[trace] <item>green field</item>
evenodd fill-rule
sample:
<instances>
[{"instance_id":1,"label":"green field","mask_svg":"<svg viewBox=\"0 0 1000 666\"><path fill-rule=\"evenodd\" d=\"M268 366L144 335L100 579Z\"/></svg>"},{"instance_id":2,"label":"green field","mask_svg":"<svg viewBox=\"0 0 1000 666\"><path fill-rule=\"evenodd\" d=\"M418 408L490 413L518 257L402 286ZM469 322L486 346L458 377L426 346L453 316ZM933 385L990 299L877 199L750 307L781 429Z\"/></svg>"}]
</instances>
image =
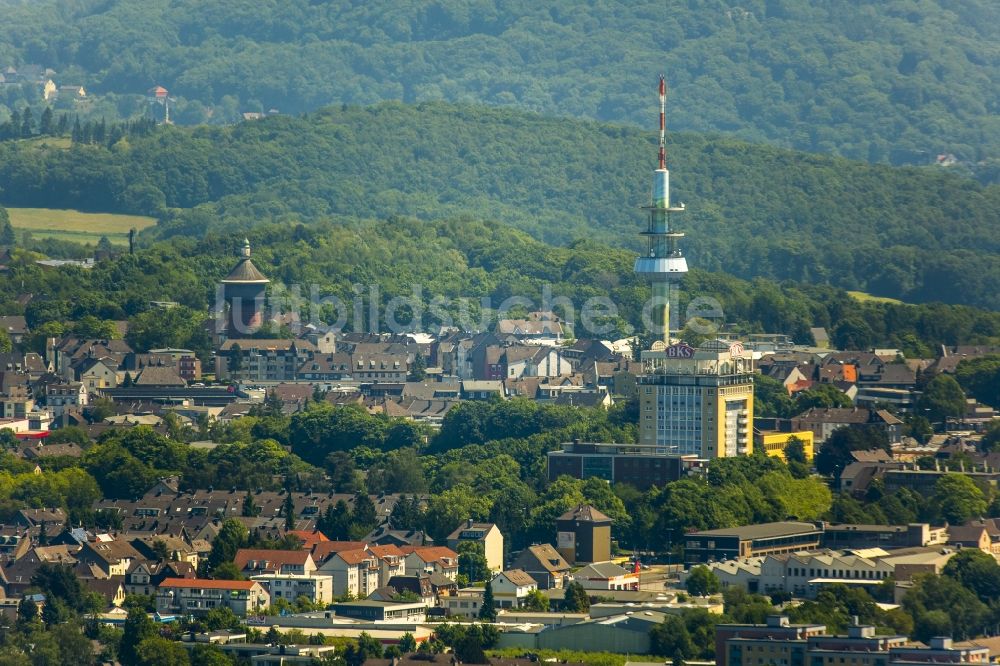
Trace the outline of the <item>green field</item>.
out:
<instances>
[{"instance_id":1,"label":"green field","mask_svg":"<svg viewBox=\"0 0 1000 666\"><path fill-rule=\"evenodd\" d=\"M74 210L47 209L41 208L7 208L12 226L17 232L30 231L33 236L39 238L51 238L82 243L96 243L102 236L106 236L113 244L127 244L129 230L133 228L139 231L156 223L155 219L150 217L100 213L86 213Z\"/></svg>"},{"instance_id":2,"label":"green field","mask_svg":"<svg viewBox=\"0 0 1000 666\"><path fill-rule=\"evenodd\" d=\"M848 291L847 293L852 297L859 301L868 301L880 303L887 303L900 305L907 304L900 300L887 297L881 297L872 295L865 292L857 291Z\"/></svg>"}]
</instances>

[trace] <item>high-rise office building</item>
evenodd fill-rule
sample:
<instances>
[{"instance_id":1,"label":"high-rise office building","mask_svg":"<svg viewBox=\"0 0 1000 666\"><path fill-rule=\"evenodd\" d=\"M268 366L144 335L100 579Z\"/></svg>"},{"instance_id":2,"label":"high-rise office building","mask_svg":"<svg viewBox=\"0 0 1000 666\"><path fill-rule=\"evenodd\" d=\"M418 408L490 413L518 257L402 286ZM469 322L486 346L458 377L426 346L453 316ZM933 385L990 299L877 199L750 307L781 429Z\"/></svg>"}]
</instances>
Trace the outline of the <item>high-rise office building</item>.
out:
<instances>
[{"instance_id":1,"label":"high-rise office building","mask_svg":"<svg viewBox=\"0 0 1000 666\"><path fill-rule=\"evenodd\" d=\"M642 352L646 373L639 378L640 417L640 445L654 445L665 454L692 455L708 459L750 454L753 446L753 357L739 342L712 340L696 349L684 343Z\"/></svg>"}]
</instances>

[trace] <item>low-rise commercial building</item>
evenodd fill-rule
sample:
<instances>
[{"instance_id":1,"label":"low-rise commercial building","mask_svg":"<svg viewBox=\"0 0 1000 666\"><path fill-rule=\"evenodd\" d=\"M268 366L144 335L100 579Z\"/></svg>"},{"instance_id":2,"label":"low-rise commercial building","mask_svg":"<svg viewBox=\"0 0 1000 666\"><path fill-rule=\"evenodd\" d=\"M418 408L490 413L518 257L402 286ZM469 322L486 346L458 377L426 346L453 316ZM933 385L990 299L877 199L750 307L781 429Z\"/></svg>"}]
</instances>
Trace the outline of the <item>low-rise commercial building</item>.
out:
<instances>
[{"instance_id":1,"label":"low-rise commercial building","mask_svg":"<svg viewBox=\"0 0 1000 666\"><path fill-rule=\"evenodd\" d=\"M695 532L684 536L685 562L692 564L793 552L818 548L821 542L823 528L811 523L787 521Z\"/></svg>"},{"instance_id":2,"label":"low-rise commercial building","mask_svg":"<svg viewBox=\"0 0 1000 666\"><path fill-rule=\"evenodd\" d=\"M680 478L685 471L685 461L695 457L678 455L665 446L653 444L588 443L575 441L563 444L562 449L549 452L547 456L549 481L554 481L560 476L567 475L577 479L600 478L613 483L627 483L643 490L653 486L661 487Z\"/></svg>"},{"instance_id":3,"label":"low-rise commercial building","mask_svg":"<svg viewBox=\"0 0 1000 666\"><path fill-rule=\"evenodd\" d=\"M427 606L422 602L407 602L403 603L369 600L336 603L330 608L339 616L361 621L393 623L421 623L425 621Z\"/></svg>"}]
</instances>

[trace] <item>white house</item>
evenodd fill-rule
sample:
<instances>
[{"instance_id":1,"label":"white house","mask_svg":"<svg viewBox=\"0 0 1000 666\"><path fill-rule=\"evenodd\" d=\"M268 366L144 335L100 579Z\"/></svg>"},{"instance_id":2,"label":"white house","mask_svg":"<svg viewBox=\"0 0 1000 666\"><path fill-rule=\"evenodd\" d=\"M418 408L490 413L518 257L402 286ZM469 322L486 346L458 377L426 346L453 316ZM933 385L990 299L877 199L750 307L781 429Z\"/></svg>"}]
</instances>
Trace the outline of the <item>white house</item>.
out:
<instances>
[{"instance_id":1,"label":"white house","mask_svg":"<svg viewBox=\"0 0 1000 666\"><path fill-rule=\"evenodd\" d=\"M403 546L399 548L405 555L405 574L409 576L416 576L422 573L439 573L452 580L456 580L458 572L458 554L450 548L429 546L420 547L410 546Z\"/></svg>"},{"instance_id":2,"label":"white house","mask_svg":"<svg viewBox=\"0 0 1000 666\"><path fill-rule=\"evenodd\" d=\"M378 558L366 549L356 549L333 553L319 568L318 573L332 576L334 596L342 596L348 594L358 598L364 598L380 586Z\"/></svg>"},{"instance_id":3,"label":"white house","mask_svg":"<svg viewBox=\"0 0 1000 666\"><path fill-rule=\"evenodd\" d=\"M330 604L333 600L333 579L332 575L314 574L305 575L289 574L265 574L263 575L252 576L251 580L261 582L270 595L272 603L278 599L283 599L293 602L300 597L305 597L313 603Z\"/></svg>"},{"instance_id":4,"label":"white house","mask_svg":"<svg viewBox=\"0 0 1000 666\"><path fill-rule=\"evenodd\" d=\"M496 607L505 609L521 607L529 593L538 589L537 582L525 571L518 569L511 569L500 573L490 580Z\"/></svg>"}]
</instances>

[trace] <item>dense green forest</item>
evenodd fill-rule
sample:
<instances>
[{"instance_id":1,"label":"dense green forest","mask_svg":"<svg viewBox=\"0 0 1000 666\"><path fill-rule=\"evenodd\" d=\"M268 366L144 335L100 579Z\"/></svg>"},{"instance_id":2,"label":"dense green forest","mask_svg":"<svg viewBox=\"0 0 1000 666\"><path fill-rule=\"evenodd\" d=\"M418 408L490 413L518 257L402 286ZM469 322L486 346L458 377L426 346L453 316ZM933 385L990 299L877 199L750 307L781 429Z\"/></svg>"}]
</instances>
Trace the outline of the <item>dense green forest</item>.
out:
<instances>
[{"instance_id":1,"label":"dense green forest","mask_svg":"<svg viewBox=\"0 0 1000 666\"><path fill-rule=\"evenodd\" d=\"M666 73L671 87L670 127L683 130L722 131L747 139L878 162L927 164L940 152L971 161L999 157L1000 137L996 91L1000 78L1000 5L990 0L887 0L875 3L852 0L767 0L667 2L484 0L381 0L366 2L294 0L248 3L237 0L4 0L0 36L0 64L36 63L55 69L63 82L81 83L96 94L138 94L159 83L177 95L177 118L189 122L232 122L243 111L303 112L336 102L367 105L383 100L477 102L547 113L651 125L655 117L653 93L656 74Z\"/></svg>"},{"instance_id":2,"label":"dense green forest","mask_svg":"<svg viewBox=\"0 0 1000 666\"><path fill-rule=\"evenodd\" d=\"M283 116L226 127L168 128L125 132L102 124L72 131L79 142L69 151L43 138L0 142L0 200L3 204L151 214L163 219L153 233L161 238L223 230L246 230L261 222L307 222L340 216L384 218L398 214L437 219L473 213L477 218L507 222L547 242L566 244L585 238L638 251L644 219L637 207L646 203L655 150L653 134L621 126L546 118L517 111L430 103L414 105L387 103L367 108L337 107L299 118ZM995 260L1000 247L1000 186L986 186L944 170L876 166L698 135L670 135L669 154L675 199L689 208L675 223L688 234L682 243L693 266L749 278L758 276L834 285L917 302L939 301L1000 308L1000 263Z\"/></svg>"},{"instance_id":3,"label":"dense green forest","mask_svg":"<svg viewBox=\"0 0 1000 666\"><path fill-rule=\"evenodd\" d=\"M602 326L595 334L612 338L643 331L641 312L650 288L631 273L633 253L584 240L563 248L547 245L503 224L460 218L431 222L396 217L379 220L345 220L307 225L265 225L254 229L254 263L272 279L272 293L290 308L297 307L304 322L314 314L321 322L332 323L338 315L323 304L311 310L313 284L319 299L335 296L351 308L358 284L366 303L373 301L370 285L378 285L376 299L384 307L396 296L411 296L418 286L425 309L421 322L427 330L451 321L463 323L463 306L471 319L468 328L484 330L497 318L495 308L510 296L522 296L540 306L547 286L553 298L569 298L577 312L577 335L591 335L590 326ZM18 249L7 276L0 277L0 313L25 314L32 329L41 327L32 343L41 351L45 336L75 329L85 335L103 335L102 321L129 318L131 340L142 348L191 347L208 356L209 344L199 323L213 302L216 284L230 269L243 236L211 234L202 239L175 237L136 252L100 262L93 269L45 269L33 263L34 253ZM701 310L687 311L692 297L714 297L723 309L715 324L730 322L741 332L765 331L789 333L802 343L811 343L810 326L827 326L836 346L864 350L876 345L901 347L910 357L933 357L939 344L996 342L1000 336L1000 313L953 305L897 305L871 301L859 302L837 288L757 279L752 282L695 269L686 277L679 299L680 315L700 316ZM606 311L589 325L578 317L588 298L608 297L618 312ZM175 300L185 307L149 311L151 300ZM31 285L32 300L25 306L18 299L24 285ZM436 296L446 299L438 309L429 307ZM696 342L698 332L690 329L684 336Z\"/></svg>"}]
</instances>

